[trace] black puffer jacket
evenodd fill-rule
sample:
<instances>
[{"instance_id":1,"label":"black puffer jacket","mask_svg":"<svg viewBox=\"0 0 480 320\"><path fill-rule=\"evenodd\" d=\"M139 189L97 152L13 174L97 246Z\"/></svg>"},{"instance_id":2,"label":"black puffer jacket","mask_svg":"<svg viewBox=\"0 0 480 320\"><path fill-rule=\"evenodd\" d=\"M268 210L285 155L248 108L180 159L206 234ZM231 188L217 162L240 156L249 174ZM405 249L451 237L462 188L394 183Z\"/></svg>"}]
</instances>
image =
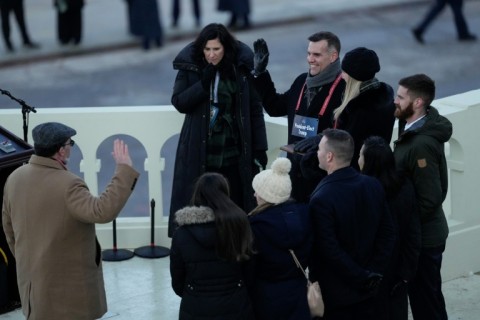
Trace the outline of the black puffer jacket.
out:
<instances>
[{"instance_id":1,"label":"black puffer jacket","mask_svg":"<svg viewBox=\"0 0 480 320\"><path fill-rule=\"evenodd\" d=\"M252 272L249 263L238 263L221 260L216 254L215 245L217 241L214 213L209 207L187 207L176 212L176 218L180 227L176 231L172 240L170 259L170 269L172 280L172 287L176 294L182 297L179 319L216 319L220 320L237 319L253 319L253 312L247 290L246 283L250 281Z\"/></svg>"},{"instance_id":2,"label":"black puffer jacket","mask_svg":"<svg viewBox=\"0 0 480 320\"><path fill-rule=\"evenodd\" d=\"M193 46L190 44L178 54L173 63L174 69L179 70L176 78L171 102L179 112L185 114L185 119L181 131L176 155L170 212L169 229L169 234L171 238L176 227L174 223L173 214L188 204L192 195L194 180L206 171L207 143L210 116L209 99L209 92L203 89L200 80L202 76L200 66L196 65L192 59ZM253 156L254 151L264 151L268 149L262 105L250 82L251 78L249 70L253 69L253 53L249 47L238 41L237 54L237 59L234 65L238 90L235 99L235 114L241 142L241 152L239 162L239 170L242 181L235 181L243 187L244 202L241 206L246 212L254 208L253 190L251 184L253 177L258 171L254 171Z\"/></svg>"},{"instance_id":3,"label":"black puffer jacket","mask_svg":"<svg viewBox=\"0 0 480 320\"><path fill-rule=\"evenodd\" d=\"M380 82L378 88L372 88L362 92L358 96L351 100L341 114L337 124L337 128L345 130L351 134L353 138L355 146L354 153L351 163L352 167L359 169L358 164L359 153L365 139L371 136L379 136L383 138L388 142L391 141L395 119L394 114L395 110L393 89L386 83Z\"/></svg>"}]
</instances>

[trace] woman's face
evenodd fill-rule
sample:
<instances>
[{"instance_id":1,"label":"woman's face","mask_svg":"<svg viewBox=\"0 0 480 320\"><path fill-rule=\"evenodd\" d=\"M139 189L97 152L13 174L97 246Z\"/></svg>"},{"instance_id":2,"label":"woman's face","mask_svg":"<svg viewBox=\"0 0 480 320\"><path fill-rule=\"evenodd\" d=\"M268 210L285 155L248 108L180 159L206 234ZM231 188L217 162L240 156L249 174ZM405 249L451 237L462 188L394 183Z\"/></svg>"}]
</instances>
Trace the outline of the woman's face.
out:
<instances>
[{"instance_id":1,"label":"woman's face","mask_svg":"<svg viewBox=\"0 0 480 320\"><path fill-rule=\"evenodd\" d=\"M223 59L224 53L224 47L221 43L218 38L212 40L208 40L203 50L206 62L211 63L211 64L216 65Z\"/></svg>"},{"instance_id":2,"label":"woman's face","mask_svg":"<svg viewBox=\"0 0 480 320\"><path fill-rule=\"evenodd\" d=\"M364 147L363 144L359 154L358 163L360 171L362 171L364 166Z\"/></svg>"}]
</instances>

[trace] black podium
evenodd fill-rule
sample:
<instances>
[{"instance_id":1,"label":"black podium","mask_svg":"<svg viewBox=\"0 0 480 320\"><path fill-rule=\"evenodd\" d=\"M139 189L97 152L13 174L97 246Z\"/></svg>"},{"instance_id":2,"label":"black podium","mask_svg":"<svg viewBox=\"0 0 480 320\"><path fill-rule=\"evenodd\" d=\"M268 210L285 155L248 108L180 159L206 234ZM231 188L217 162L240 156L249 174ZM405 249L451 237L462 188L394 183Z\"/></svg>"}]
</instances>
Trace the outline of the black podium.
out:
<instances>
[{"instance_id":1,"label":"black podium","mask_svg":"<svg viewBox=\"0 0 480 320\"><path fill-rule=\"evenodd\" d=\"M0 203L3 203L3 192L5 183L9 175L17 168L28 162L29 158L33 153L33 147L28 144L1 126L0 127ZM8 261L8 266L4 269L0 269L6 271L6 276L3 274L3 279L7 278L7 284L2 288L8 292L0 292L0 297L3 296L7 302L20 301L16 279L16 265L15 260L9 249L4 232L3 231L2 219L0 217L0 247L5 254ZM0 290L2 290L1 285ZM0 305L1 310L2 305Z\"/></svg>"}]
</instances>

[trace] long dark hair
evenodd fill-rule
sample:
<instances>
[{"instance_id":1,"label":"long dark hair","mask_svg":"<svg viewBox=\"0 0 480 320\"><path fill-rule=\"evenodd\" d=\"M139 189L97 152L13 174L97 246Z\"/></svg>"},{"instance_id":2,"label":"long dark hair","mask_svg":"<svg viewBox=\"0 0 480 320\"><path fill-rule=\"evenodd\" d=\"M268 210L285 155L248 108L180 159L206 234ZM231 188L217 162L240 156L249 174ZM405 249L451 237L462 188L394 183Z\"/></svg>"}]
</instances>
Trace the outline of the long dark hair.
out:
<instances>
[{"instance_id":1,"label":"long dark hair","mask_svg":"<svg viewBox=\"0 0 480 320\"><path fill-rule=\"evenodd\" d=\"M234 36L230 33L224 25L216 23L211 23L203 28L193 44L193 57L192 57L196 64L202 68L207 64L204 58L204 54L203 50L209 40L219 39L224 48L224 56L218 66L218 67L222 75L222 71L227 71L229 74L235 61L237 53L237 45L238 43Z\"/></svg>"},{"instance_id":2,"label":"long dark hair","mask_svg":"<svg viewBox=\"0 0 480 320\"><path fill-rule=\"evenodd\" d=\"M218 239L216 247L218 256L228 261L244 261L249 259L252 254L252 247L253 237L249 222L246 213L235 204L229 197L229 188L228 183L225 177L217 173L208 172L199 177L196 183L192 199L191 204L197 206L205 206L211 208L214 213Z\"/></svg>"},{"instance_id":3,"label":"long dark hair","mask_svg":"<svg viewBox=\"0 0 480 320\"><path fill-rule=\"evenodd\" d=\"M362 169L362 173L377 178L384 188L387 198L390 198L398 192L403 182L403 177L398 172L396 168L394 156L389 144L381 137L377 136L373 136L366 139L363 144L363 149L364 165Z\"/></svg>"}]
</instances>

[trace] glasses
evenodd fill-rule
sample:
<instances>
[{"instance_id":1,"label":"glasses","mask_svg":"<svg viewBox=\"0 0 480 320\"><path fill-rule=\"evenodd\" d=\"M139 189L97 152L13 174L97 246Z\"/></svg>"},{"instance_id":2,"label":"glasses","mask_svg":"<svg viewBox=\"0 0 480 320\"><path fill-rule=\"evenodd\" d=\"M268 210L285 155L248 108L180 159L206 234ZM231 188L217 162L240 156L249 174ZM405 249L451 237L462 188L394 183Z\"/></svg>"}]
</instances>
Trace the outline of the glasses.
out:
<instances>
[{"instance_id":1,"label":"glasses","mask_svg":"<svg viewBox=\"0 0 480 320\"><path fill-rule=\"evenodd\" d=\"M75 141L71 139L71 140L63 145L64 146L70 145L72 148L75 144Z\"/></svg>"}]
</instances>

